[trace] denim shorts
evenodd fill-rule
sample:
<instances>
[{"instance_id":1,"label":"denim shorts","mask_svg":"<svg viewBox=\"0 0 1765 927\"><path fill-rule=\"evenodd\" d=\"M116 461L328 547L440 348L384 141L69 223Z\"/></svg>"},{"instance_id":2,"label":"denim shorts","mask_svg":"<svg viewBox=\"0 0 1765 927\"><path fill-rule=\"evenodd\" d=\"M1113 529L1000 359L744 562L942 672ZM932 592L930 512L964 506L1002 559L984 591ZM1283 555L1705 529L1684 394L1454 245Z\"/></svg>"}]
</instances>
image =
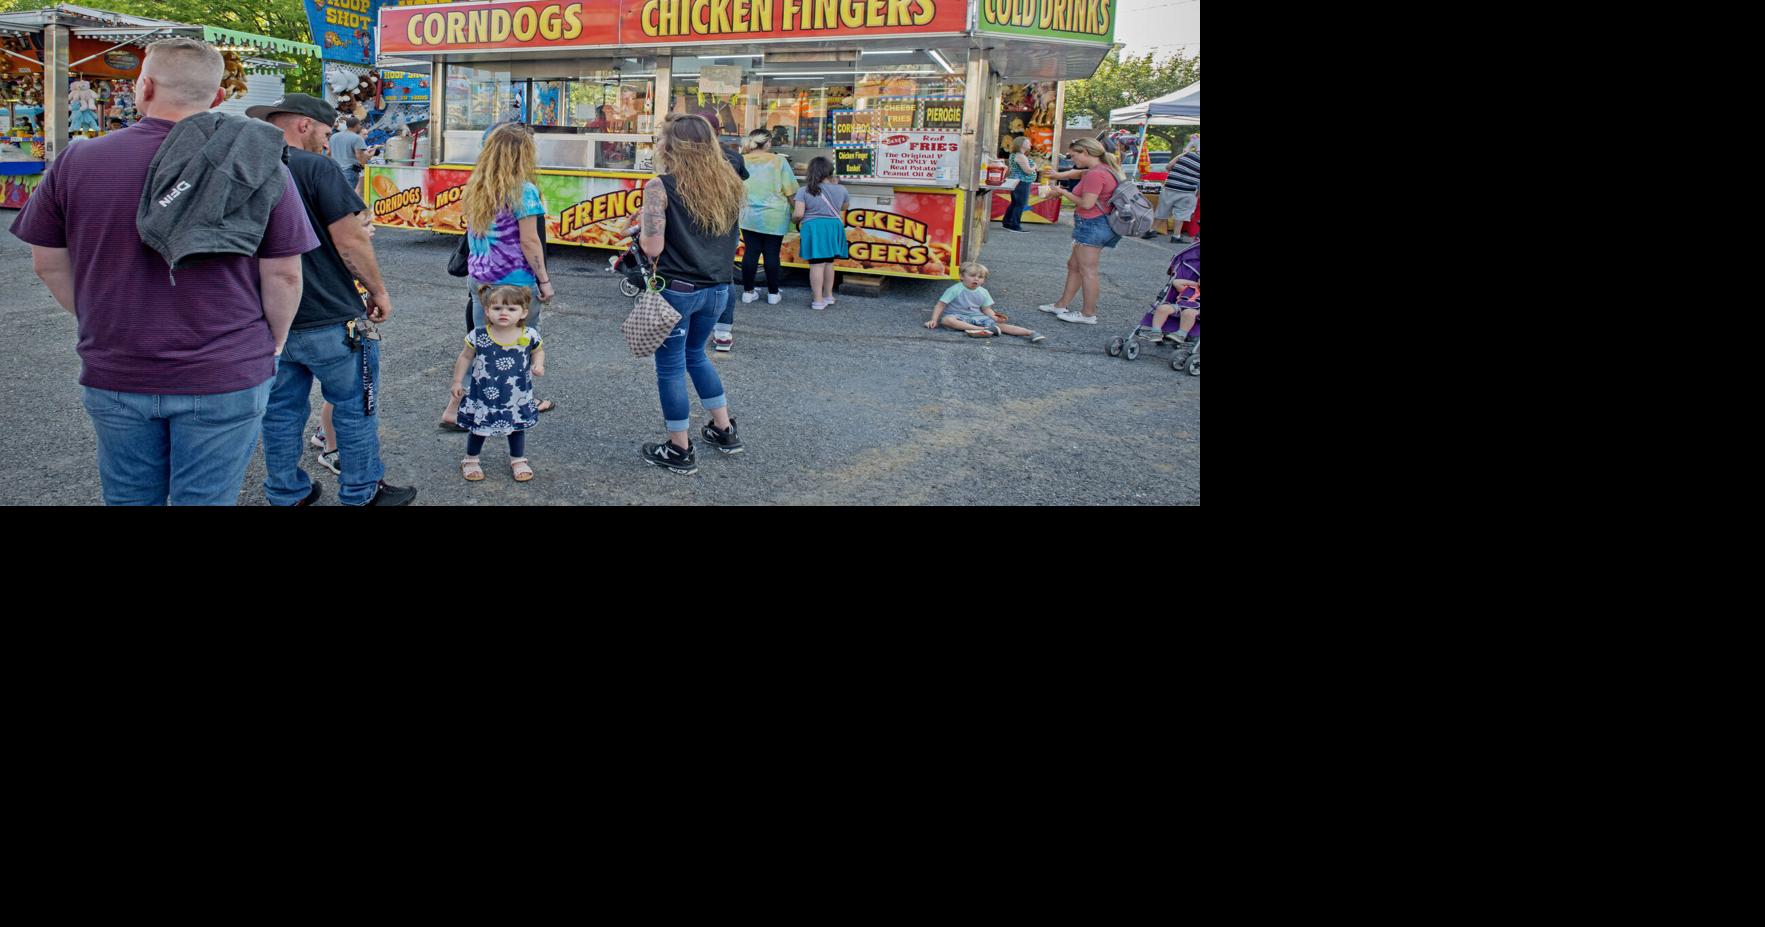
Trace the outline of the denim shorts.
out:
<instances>
[{"instance_id":1,"label":"denim shorts","mask_svg":"<svg viewBox=\"0 0 1765 927\"><path fill-rule=\"evenodd\" d=\"M946 311L942 317L953 319L974 326L997 332L998 330L996 321L986 314L978 312L962 312Z\"/></svg>"},{"instance_id":2,"label":"denim shorts","mask_svg":"<svg viewBox=\"0 0 1765 927\"><path fill-rule=\"evenodd\" d=\"M1076 217L1072 238L1077 244L1101 248L1114 248L1122 236L1115 233L1109 224L1107 216L1086 219Z\"/></svg>"}]
</instances>

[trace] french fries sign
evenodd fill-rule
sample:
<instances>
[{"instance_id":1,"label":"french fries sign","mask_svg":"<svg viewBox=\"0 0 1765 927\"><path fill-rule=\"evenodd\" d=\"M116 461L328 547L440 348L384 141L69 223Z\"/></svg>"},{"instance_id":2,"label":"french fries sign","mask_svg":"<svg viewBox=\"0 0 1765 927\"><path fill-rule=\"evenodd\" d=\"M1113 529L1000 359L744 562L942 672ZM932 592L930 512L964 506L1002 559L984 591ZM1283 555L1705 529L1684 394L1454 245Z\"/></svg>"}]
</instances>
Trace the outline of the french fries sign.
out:
<instances>
[{"instance_id":1,"label":"french fries sign","mask_svg":"<svg viewBox=\"0 0 1765 927\"><path fill-rule=\"evenodd\" d=\"M896 191L889 208L850 208L844 214L849 256L834 263L841 270L897 276L948 279L956 277L961 191ZM547 236L553 243L624 250L640 232L644 177L585 176L541 173L537 182L547 209ZM456 233L465 231L462 197L470 171L434 168L368 167L369 204L378 226ZM799 232L786 234L781 249L782 264L805 268Z\"/></svg>"}]
</instances>

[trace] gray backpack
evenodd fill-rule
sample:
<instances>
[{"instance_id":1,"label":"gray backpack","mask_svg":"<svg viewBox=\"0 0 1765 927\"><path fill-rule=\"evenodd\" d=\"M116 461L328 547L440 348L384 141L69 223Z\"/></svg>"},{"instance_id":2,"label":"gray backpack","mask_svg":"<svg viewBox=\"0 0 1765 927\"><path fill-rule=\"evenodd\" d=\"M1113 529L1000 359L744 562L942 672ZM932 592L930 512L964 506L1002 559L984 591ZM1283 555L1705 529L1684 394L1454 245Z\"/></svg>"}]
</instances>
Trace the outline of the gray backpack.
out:
<instances>
[{"instance_id":1,"label":"gray backpack","mask_svg":"<svg viewBox=\"0 0 1765 927\"><path fill-rule=\"evenodd\" d=\"M1107 220L1113 232L1127 238L1138 237L1150 231L1154 217L1154 209L1132 180L1121 179L1108 202Z\"/></svg>"}]
</instances>

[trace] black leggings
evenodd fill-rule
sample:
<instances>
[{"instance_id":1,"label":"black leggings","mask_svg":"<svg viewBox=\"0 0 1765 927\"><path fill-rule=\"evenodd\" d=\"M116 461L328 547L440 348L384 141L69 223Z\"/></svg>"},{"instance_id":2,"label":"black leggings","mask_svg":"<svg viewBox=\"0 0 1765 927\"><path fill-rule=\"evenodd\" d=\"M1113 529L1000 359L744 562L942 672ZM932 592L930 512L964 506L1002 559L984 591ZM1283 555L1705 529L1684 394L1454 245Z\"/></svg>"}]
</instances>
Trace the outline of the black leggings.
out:
<instances>
[{"instance_id":1,"label":"black leggings","mask_svg":"<svg viewBox=\"0 0 1765 927\"><path fill-rule=\"evenodd\" d=\"M763 233L744 229L742 233L744 244L744 253L742 265L743 290L753 291L756 280L759 260L763 253L766 260L766 281L769 294L778 294L782 271L780 264L780 253L783 236Z\"/></svg>"},{"instance_id":2,"label":"black leggings","mask_svg":"<svg viewBox=\"0 0 1765 927\"><path fill-rule=\"evenodd\" d=\"M525 430L517 430L508 435L508 440L511 459L525 457ZM478 457L483 449L487 437L473 433L468 436L467 449L467 457Z\"/></svg>"}]
</instances>

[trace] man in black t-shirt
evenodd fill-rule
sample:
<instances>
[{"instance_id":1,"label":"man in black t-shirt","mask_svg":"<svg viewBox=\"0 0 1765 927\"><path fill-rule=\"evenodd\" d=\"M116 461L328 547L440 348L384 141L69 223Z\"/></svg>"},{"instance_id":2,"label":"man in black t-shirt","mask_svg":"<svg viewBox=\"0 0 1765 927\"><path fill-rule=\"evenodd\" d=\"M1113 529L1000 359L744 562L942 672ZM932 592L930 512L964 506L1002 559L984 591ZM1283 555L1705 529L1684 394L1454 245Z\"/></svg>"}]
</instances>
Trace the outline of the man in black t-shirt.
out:
<instances>
[{"instance_id":1,"label":"man in black t-shirt","mask_svg":"<svg viewBox=\"0 0 1765 927\"><path fill-rule=\"evenodd\" d=\"M355 288L358 278L367 290L367 319L380 324L392 315L392 307L366 227L366 206L331 159L321 154L337 120L336 110L318 98L292 93L273 104L250 108L247 115L273 123L284 131L287 164L320 246L302 256L304 289L263 418L266 498L274 505L311 505L322 492L300 466L312 382L317 379L326 402L334 406L332 420L340 456L339 495L343 505L407 505L417 490L387 485L380 455L377 422L370 411L379 387L379 343L363 322L363 299Z\"/></svg>"}]
</instances>

